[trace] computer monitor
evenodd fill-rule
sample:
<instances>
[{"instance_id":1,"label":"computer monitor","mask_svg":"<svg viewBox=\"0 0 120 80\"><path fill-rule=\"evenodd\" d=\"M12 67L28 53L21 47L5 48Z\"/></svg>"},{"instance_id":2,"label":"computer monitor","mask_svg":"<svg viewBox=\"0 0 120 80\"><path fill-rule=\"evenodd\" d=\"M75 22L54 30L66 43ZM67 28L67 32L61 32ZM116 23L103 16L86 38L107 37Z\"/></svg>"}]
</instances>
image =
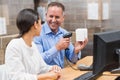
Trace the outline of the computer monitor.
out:
<instances>
[{"instance_id":1,"label":"computer monitor","mask_svg":"<svg viewBox=\"0 0 120 80\"><path fill-rule=\"evenodd\" d=\"M79 76L80 77L78 77L73 80L95 80L100 76L101 76L104 71L110 71L114 69L119 68L120 70L119 66L120 68L119 63L119 56L120 55L116 54L116 50L118 50L118 48L120 53L120 32L120 31L108 31L106 32L94 33L93 38L93 58L92 71L90 71L84 74Z\"/></svg>"},{"instance_id":2,"label":"computer monitor","mask_svg":"<svg viewBox=\"0 0 120 80\"><path fill-rule=\"evenodd\" d=\"M95 33L94 35L93 44L93 74L101 74L105 71L110 71L114 69L119 67L119 57L116 53L116 49L120 49L120 31L108 31L106 32Z\"/></svg>"}]
</instances>

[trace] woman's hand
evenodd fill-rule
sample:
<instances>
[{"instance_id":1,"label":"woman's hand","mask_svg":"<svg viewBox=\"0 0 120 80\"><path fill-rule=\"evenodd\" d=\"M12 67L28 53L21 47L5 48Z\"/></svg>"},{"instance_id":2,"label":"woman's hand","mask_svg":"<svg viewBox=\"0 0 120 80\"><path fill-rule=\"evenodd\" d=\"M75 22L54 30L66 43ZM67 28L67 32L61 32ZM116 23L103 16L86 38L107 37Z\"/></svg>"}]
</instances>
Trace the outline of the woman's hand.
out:
<instances>
[{"instance_id":1,"label":"woman's hand","mask_svg":"<svg viewBox=\"0 0 120 80\"><path fill-rule=\"evenodd\" d=\"M55 71L51 71L43 74L39 74L38 76L38 80L60 80L61 74L59 73L53 72Z\"/></svg>"},{"instance_id":2,"label":"woman's hand","mask_svg":"<svg viewBox=\"0 0 120 80\"><path fill-rule=\"evenodd\" d=\"M50 71L51 72L59 73L58 74L58 78L55 80L62 80L62 76L61 71L62 70L61 67L60 67L56 65L52 66L52 67Z\"/></svg>"},{"instance_id":3,"label":"woman's hand","mask_svg":"<svg viewBox=\"0 0 120 80\"><path fill-rule=\"evenodd\" d=\"M50 71L59 72L61 72L61 67L57 66L58 65L53 65Z\"/></svg>"}]
</instances>

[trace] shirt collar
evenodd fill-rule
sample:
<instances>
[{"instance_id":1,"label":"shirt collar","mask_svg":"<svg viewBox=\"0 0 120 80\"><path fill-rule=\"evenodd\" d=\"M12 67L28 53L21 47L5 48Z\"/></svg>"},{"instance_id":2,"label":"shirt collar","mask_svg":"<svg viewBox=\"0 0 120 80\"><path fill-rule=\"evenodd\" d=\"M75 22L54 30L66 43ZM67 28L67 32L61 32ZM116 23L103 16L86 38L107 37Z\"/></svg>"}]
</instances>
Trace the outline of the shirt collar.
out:
<instances>
[{"instance_id":1,"label":"shirt collar","mask_svg":"<svg viewBox=\"0 0 120 80\"><path fill-rule=\"evenodd\" d=\"M45 34L53 33L50 28L48 24L47 23L46 21L43 25L45 32ZM62 30L60 26L59 26L57 34L62 33Z\"/></svg>"}]
</instances>

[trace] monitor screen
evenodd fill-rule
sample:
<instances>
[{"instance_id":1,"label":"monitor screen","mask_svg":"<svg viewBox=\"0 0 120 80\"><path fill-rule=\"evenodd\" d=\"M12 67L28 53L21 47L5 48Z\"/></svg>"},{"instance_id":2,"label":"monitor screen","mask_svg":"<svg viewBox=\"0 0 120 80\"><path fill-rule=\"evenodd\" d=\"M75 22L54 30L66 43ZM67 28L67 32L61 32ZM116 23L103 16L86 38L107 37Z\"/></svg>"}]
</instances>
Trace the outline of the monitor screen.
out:
<instances>
[{"instance_id":1,"label":"monitor screen","mask_svg":"<svg viewBox=\"0 0 120 80\"><path fill-rule=\"evenodd\" d=\"M118 49L120 49L120 31L109 31L105 32L96 33L92 36L94 36L93 43L93 74L100 74L105 71L111 71L113 69L117 68L119 64L119 62L118 55L117 55L115 50Z\"/></svg>"}]
</instances>

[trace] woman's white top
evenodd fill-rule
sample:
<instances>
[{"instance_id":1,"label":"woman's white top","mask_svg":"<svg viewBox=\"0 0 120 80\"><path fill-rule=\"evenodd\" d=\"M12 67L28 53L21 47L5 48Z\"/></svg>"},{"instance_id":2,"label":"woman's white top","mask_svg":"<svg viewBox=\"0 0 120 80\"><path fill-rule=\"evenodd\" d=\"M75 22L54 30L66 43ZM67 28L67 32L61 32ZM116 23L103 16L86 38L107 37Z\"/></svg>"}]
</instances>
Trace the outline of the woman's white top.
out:
<instances>
[{"instance_id":1,"label":"woman's white top","mask_svg":"<svg viewBox=\"0 0 120 80\"><path fill-rule=\"evenodd\" d=\"M7 67L8 73L8 79L11 80L37 80L37 75L43 73L48 72L50 70L51 66L49 66L45 63L37 49L36 45L32 42L32 47L29 47L29 46L25 44L24 40L21 38L18 38L11 40L6 49L5 56L5 63Z\"/></svg>"}]
</instances>

